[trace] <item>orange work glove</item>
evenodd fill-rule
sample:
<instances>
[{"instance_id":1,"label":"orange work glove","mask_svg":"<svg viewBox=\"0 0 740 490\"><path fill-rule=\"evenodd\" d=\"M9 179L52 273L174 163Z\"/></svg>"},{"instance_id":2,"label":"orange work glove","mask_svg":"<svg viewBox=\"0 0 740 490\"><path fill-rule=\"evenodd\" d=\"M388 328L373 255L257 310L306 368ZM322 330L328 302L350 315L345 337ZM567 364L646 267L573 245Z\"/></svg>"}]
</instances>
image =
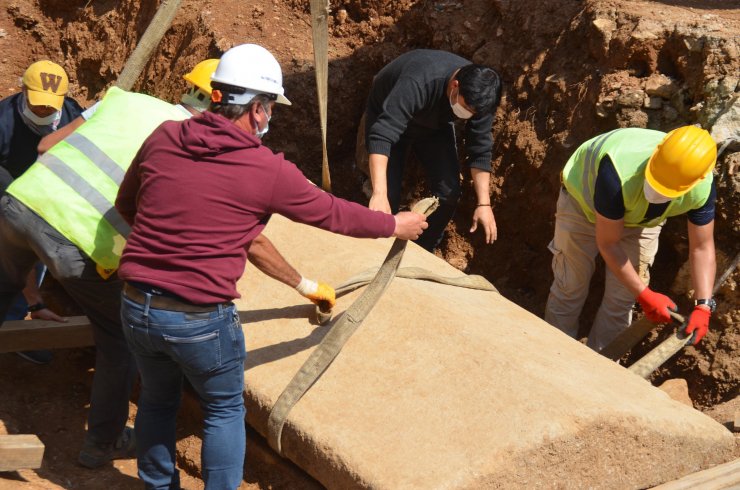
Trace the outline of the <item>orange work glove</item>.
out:
<instances>
[{"instance_id":1,"label":"orange work glove","mask_svg":"<svg viewBox=\"0 0 740 490\"><path fill-rule=\"evenodd\" d=\"M648 319L654 323L667 323L672 320L668 310L677 311L676 305L669 297L653 291L647 286L640 294L637 299Z\"/></svg>"},{"instance_id":2,"label":"orange work glove","mask_svg":"<svg viewBox=\"0 0 740 490\"><path fill-rule=\"evenodd\" d=\"M689 342L694 345L698 344L701 339L705 336L709 328L709 320L712 312L709 309L695 306L690 316L685 332L693 335Z\"/></svg>"},{"instance_id":3,"label":"orange work glove","mask_svg":"<svg viewBox=\"0 0 740 490\"><path fill-rule=\"evenodd\" d=\"M329 310L335 306L336 300L335 290L330 286L324 283L313 281L302 277L301 281L295 289L301 294L320 307L324 311Z\"/></svg>"}]
</instances>

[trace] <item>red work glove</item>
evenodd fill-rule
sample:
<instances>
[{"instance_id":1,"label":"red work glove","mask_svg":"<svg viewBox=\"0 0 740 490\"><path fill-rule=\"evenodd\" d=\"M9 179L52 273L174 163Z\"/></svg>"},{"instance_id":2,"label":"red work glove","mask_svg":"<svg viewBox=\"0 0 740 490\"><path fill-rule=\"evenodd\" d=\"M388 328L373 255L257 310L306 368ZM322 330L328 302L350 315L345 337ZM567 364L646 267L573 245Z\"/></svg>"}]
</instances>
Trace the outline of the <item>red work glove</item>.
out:
<instances>
[{"instance_id":1,"label":"red work glove","mask_svg":"<svg viewBox=\"0 0 740 490\"><path fill-rule=\"evenodd\" d=\"M676 305L669 297L653 291L647 286L637 298L647 318L654 323L667 323L672 320L668 310L677 311Z\"/></svg>"},{"instance_id":2,"label":"red work glove","mask_svg":"<svg viewBox=\"0 0 740 490\"><path fill-rule=\"evenodd\" d=\"M709 320L711 315L711 311L703 307L696 306L691 314L685 331L687 335L693 333L690 343L694 345L698 344L701 339L705 336L709 328Z\"/></svg>"}]
</instances>

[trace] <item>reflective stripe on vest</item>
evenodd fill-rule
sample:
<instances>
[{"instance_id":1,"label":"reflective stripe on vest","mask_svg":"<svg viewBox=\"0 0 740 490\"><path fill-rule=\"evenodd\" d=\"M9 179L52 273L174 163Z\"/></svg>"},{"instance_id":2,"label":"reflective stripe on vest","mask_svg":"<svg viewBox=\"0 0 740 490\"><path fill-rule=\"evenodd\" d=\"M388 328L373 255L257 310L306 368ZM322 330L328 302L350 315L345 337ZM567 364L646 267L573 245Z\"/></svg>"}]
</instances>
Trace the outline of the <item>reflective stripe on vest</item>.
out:
<instances>
[{"instance_id":1,"label":"reflective stripe on vest","mask_svg":"<svg viewBox=\"0 0 740 490\"><path fill-rule=\"evenodd\" d=\"M129 225L111 204L109 200L93 187L82 177L78 174L68 165L52 154L45 154L40 157L37 163L45 166L49 169L71 188L75 190L101 214L113 227L117 232L125 238L127 238L131 230Z\"/></svg>"},{"instance_id":2,"label":"reflective stripe on vest","mask_svg":"<svg viewBox=\"0 0 740 490\"><path fill-rule=\"evenodd\" d=\"M8 187L7 192L17 198L78 247L102 269L110 271L117 269L130 228L114 206L119 187L130 164L144 140L164 121L185 119L189 117L175 106L146 95L126 92L113 86L99 104L95 114L73 133L51 149Z\"/></svg>"},{"instance_id":3,"label":"reflective stripe on vest","mask_svg":"<svg viewBox=\"0 0 740 490\"><path fill-rule=\"evenodd\" d=\"M588 220L594 224L596 216L594 201L595 183L602 160L607 154L613 163L620 180L625 211L624 217L625 227L650 227L659 225L668 217L679 215L702 206L710 194L713 177L711 173L696 185L692 190L680 197L672 200L661 215L647 221L643 221L649 204L644 196L643 189L645 167L654 150L666 134L662 132L639 128L621 128L595 137L581 145L570 158L563 169L563 182L568 192L579 204Z\"/></svg>"},{"instance_id":4,"label":"reflective stripe on vest","mask_svg":"<svg viewBox=\"0 0 740 490\"><path fill-rule=\"evenodd\" d=\"M88 138L80 133L75 132L68 136L65 141L86 156L99 168L115 182L120 186L125 174L125 170L123 169Z\"/></svg>"}]
</instances>

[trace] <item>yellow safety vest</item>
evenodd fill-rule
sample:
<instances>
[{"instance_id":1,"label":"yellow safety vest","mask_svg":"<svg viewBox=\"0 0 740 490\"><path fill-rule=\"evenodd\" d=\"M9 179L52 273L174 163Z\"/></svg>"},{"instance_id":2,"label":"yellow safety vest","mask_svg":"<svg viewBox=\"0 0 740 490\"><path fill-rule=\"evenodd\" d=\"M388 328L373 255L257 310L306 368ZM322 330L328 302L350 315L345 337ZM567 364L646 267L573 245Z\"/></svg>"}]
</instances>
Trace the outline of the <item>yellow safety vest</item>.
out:
<instances>
[{"instance_id":1,"label":"yellow safety vest","mask_svg":"<svg viewBox=\"0 0 740 490\"><path fill-rule=\"evenodd\" d=\"M107 278L117 269L130 227L114 207L119 187L130 164L145 139L163 122L169 120L182 120L188 117L183 111L170 104L150 96L128 92L114 87L109 89L93 116L74 132L43 155L21 176L8 187L7 192L31 209L96 262L100 275Z\"/></svg>"},{"instance_id":2,"label":"yellow safety vest","mask_svg":"<svg viewBox=\"0 0 740 490\"><path fill-rule=\"evenodd\" d=\"M569 193L578 203L590 222L595 223L595 210L594 201L595 183L601 161L605 155L609 155L621 182L625 210L624 221L626 227L653 227L659 225L668 217L680 215L702 206L710 195L713 178L712 172L687 193L670 201L662 215L647 222L642 222L649 204L644 195L643 189L645 168L652 153L665 136L663 132L639 128L621 128L598 136L582 144L569 159L562 172L563 183Z\"/></svg>"}]
</instances>

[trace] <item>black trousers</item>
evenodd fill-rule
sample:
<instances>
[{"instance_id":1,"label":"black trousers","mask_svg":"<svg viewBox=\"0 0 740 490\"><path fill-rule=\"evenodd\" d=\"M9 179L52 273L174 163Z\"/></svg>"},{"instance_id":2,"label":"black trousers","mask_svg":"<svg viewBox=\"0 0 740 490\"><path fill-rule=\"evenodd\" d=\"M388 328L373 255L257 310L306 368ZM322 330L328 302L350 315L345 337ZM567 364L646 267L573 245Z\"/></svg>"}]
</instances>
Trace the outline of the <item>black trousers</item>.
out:
<instances>
[{"instance_id":1,"label":"black trousers","mask_svg":"<svg viewBox=\"0 0 740 490\"><path fill-rule=\"evenodd\" d=\"M460 198L460 167L455 136L454 125L451 123L440 129L436 130L410 126L395 145L391 149L387 171L388 196L392 212L397 213L399 209L404 168L410 152L414 154L423 168L431 192L439 198L440 206L428 219L429 226L415 243L430 251L437 247L442 239L447 224L453 217Z\"/></svg>"}]
</instances>

